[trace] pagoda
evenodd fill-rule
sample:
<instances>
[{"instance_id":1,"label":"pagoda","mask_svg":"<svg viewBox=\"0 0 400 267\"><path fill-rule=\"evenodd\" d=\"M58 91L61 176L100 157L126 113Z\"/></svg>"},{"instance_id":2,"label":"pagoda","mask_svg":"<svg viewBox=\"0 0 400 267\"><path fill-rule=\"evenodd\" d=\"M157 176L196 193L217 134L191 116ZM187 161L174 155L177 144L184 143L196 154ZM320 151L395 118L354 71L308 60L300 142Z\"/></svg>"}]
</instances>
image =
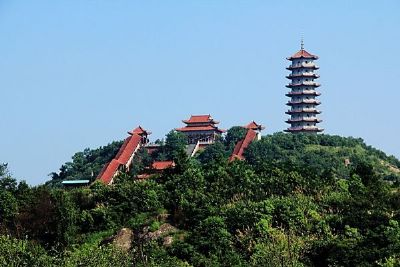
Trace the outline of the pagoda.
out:
<instances>
[{"instance_id":1,"label":"pagoda","mask_svg":"<svg viewBox=\"0 0 400 267\"><path fill-rule=\"evenodd\" d=\"M220 122L214 120L210 115L193 115L187 120L181 121L187 125L181 128L177 128L176 131L184 133L187 137L189 145L198 143L203 144L211 144L215 142L218 137L225 131L220 129L216 126Z\"/></svg>"},{"instance_id":2,"label":"pagoda","mask_svg":"<svg viewBox=\"0 0 400 267\"><path fill-rule=\"evenodd\" d=\"M290 117L286 122L290 124L290 127L285 130L286 132L297 133L303 132L312 133L322 132L324 130L316 125L322 121L316 116L322 112L317 109L317 106L321 104L316 98L321 94L315 90L321 85L315 81L320 76L314 72L319 68L314 62L319 57L304 50L304 45L302 40L300 50L292 56L287 58L292 64L286 68L292 72L287 77L291 82L285 86L292 89L285 95L291 98L286 104L291 108L285 113L290 115Z\"/></svg>"}]
</instances>

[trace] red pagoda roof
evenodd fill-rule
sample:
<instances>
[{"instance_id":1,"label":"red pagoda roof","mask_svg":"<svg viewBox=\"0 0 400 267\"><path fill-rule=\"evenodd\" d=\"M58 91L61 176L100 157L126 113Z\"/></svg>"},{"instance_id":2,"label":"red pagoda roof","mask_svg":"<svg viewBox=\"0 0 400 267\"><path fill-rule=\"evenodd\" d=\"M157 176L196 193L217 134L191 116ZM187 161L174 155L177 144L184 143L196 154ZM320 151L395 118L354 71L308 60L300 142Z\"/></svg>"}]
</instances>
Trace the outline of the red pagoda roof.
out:
<instances>
[{"instance_id":1,"label":"red pagoda roof","mask_svg":"<svg viewBox=\"0 0 400 267\"><path fill-rule=\"evenodd\" d=\"M300 50L296 53L290 57L286 58L289 60L297 59L302 58L318 59L318 56L312 54L303 49Z\"/></svg>"},{"instance_id":2,"label":"red pagoda roof","mask_svg":"<svg viewBox=\"0 0 400 267\"><path fill-rule=\"evenodd\" d=\"M112 161L105 165L100 173L97 178L98 179L105 184L110 184L113 178L118 170L119 166L121 165L119 161L115 159L112 160Z\"/></svg>"},{"instance_id":3,"label":"red pagoda roof","mask_svg":"<svg viewBox=\"0 0 400 267\"><path fill-rule=\"evenodd\" d=\"M219 122L214 120L211 116L212 115L191 115L190 119L188 120L183 120L182 122L186 123L184 124L201 123L205 123L218 124Z\"/></svg>"},{"instance_id":4,"label":"red pagoda roof","mask_svg":"<svg viewBox=\"0 0 400 267\"><path fill-rule=\"evenodd\" d=\"M140 126L139 126L134 129L128 132L128 134L132 135L135 134L141 135L145 134L150 135L151 133L151 132L146 130Z\"/></svg>"},{"instance_id":5,"label":"red pagoda roof","mask_svg":"<svg viewBox=\"0 0 400 267\"><path fill-rule=\"evenodd\" d=\"M251 122L244 127L244 128L248 129L257 130L262 130L266 128L260 124L259 124L254 121Z\"/></svg>"},{"instance_id":6,"label":"red pagoda roof","mask_svg":"<svg viewBox=\"0 0 400 267\"><path fill-rule=\"evenodd\" d=\"M232 161L236 159L244 160L243 154L245 150L253 140L255 140L257 136L257 134L254 130L250 129L249 128L245 136L242 140L237 143L231 156L229 160Z\"/></svg>"}]
</instances>

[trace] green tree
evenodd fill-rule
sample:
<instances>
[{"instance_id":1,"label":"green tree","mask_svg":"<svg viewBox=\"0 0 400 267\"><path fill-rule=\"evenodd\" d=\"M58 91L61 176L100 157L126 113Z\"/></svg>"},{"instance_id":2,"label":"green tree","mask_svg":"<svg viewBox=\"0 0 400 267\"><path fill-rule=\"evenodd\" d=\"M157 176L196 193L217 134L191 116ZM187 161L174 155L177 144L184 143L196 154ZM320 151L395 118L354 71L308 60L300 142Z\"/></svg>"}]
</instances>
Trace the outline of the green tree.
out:
<instances>
[{"instance_id":1,"label":"green tree","mask_svg":"<svg viewBox=\"0 0 400 267\"><path fill-rule=\"evenodd\" d=\"M187 138L185 134L172 130L166 135L166 139L164 149L168 159L173 160L177 159L183 150L184 151L185 151L187 143Z\"/></svg>"},{"instance_id":2,"label":"green tree","mask_svg":"<svg viewBox=\"0 0 400 267\"><path fill-rule=\"evenodd\" d=\"M227 161L228 155L228 154L225 150L223 143L218 141L208 146L199 154L198 158L200 162L206 165L218 165L222 164Z\"/></svg>"},{"instance_id":3,"label":"green tree","mask_svg":"<svg viewBox=\"0 0 400 267\"><path fill-rule=\"evenodd\" d=\"M224 142L228 152L232 152L234 148L237 143L238 142L244 138L247 132L247 129L243 127L239 126L235 126L228 129Z\"/></svg>"},{"instance_id":4,"label":"green tree","mask_svg":"<svg viewBox=\"0 0 400 267\"><path fill-rule=\"evenodd\" d=\"M17 201L13 194L8 191L2 190L0 188L0 225L3 223L8 223L12 221L17 213L18 208Z\"/></svg>"}]
</instances>

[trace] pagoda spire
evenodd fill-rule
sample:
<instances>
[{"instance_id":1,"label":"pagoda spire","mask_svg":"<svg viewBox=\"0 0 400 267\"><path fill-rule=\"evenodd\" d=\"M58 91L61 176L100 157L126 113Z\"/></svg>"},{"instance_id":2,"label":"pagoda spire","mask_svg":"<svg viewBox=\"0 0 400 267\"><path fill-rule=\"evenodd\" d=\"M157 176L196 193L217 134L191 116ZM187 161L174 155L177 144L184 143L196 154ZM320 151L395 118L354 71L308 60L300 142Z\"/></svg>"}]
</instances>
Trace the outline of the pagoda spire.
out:
<instances>
[{"instance_id":1,"label":"pagoda spire","mask_svg":"<svg viewBox=\"0 0 400 267\"><path fill-rule=\"evenodd\" d=\"M287 58L292 63L287 69L292 71L287 77L291 82L285 86L291 89L286 95L291 99L286 103L291 108L285 113L291 116L286 122L291 126L285 130L286 132L297 133L301 132L314 133L321 132L324 130L316 125L322 121L316 116L322 112L316 109L319 104L320 106L320 101L316 98L321 94L315 90L321 85L315 81L320 76L314 72L319 68L314 62L319 57L304 50L304 42L302 37L301 40L301 50Z\"/></svg>"}]
</instances>

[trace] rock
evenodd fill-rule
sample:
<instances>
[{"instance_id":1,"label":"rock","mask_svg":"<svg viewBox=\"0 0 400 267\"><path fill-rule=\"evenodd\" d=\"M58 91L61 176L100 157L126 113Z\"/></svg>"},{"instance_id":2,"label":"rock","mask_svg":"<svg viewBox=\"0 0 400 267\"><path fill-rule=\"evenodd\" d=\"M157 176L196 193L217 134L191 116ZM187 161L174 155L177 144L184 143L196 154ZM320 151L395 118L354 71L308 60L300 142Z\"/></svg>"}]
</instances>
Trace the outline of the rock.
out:
<instances>
[{"instance_id":1,"label":"rock","mask_svg":"<svg viewBox=\"0 0 400 267\"><path fill-rule=\"evenodd\" d=\"M163 245L165 246L169 246L171 245L173 241L173 237L171 236L167 236L163 238Z\"/></svg>"},{"instance_id":2,"label":"rock","mask_svg":"<svg viewBox=\"0 0 400 267\"><path fill-rule=\"evenodd\" d=\"M177 228L168 223L163 223L158 230L153 232L149 232L147 235L147 238L151 240L154 240L162 236L163 235L175 232L177 231Z\"/></svg>"},{"instance_id":3,"label":"rock","mask_svg":"<svg viewBox=\"0 0 400 267\"><path fill-rule=\"evenodd\" d=\"M129 251L131 248L133 236L133 232L131 229L127 228L122 228L114 237L113 244L117 247L124 251Z\"/></svg>"}]
</instances>

